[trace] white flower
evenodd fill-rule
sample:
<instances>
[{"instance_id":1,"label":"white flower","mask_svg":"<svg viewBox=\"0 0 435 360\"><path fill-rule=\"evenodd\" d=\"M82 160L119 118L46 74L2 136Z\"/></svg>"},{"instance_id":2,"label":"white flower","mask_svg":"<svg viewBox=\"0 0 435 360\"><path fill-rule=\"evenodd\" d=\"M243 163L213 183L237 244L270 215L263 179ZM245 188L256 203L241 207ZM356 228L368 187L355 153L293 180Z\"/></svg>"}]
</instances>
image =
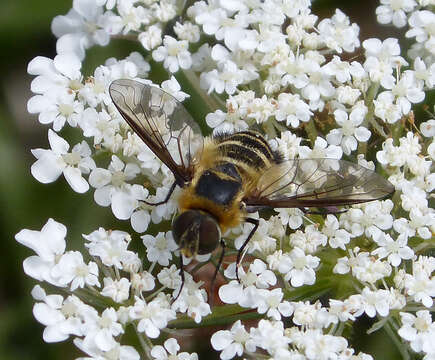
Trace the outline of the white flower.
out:
<instances>
[{"instance_id":1,"label":"white flower","mask_svg":"<svg viewBox=\"0 0 435 360\"><path fill-rule=\"evenodd\" d=\"M407 236L404 234L399 235L395 241L390 235L381 232L378 237L374 237L374 241L380 246L378 248L372 251L372 255L378 255L380 259L387 257L391 265L396 267L399 266L402 260L408 260L413 258L414 254L413 250L407 246Z\"/></svg>"},{"instance_id":2,"label":"white flower","mask_svg":"<svg viewBox=\"0 0 435 360\"><path fill-rule=\"evenodd\" d=\"M385 91L380 93L377 98L373 102L375 106L375 115L384 121L390 124L397 122L402 116L402 110L400 106L394 103L395 99L394 95L389 91Z\"/></svg>"},{"instance_id":3,"label":"white flower","mask_svg":"<svg viewBox=\"0 0 435 360\"><path fill-rule=\"evenodd\" d=\"M82 336L81 326L81 322L70 313L64 312L66 309L64 299L61 295L46 295L45 291L38 285L32 289L32 295L36 300L40 301L35 304L33 308L33 314L38 322L46 326L43 333L43 340L49 343L63 341L73 334L78 336ZM74 298L78 301L78 298Z\"/></svg>"},{"instance_id":4,"label":"white flower","mask_svg":"<svg viewBox=\"0 0 435 360\"><path fill-rule=\"evenodd\" d=\"M80 59L73 53L66 53L55 56L53 60L40 56L35 57L28 65L27 72L32 75L37 75L35 79L32 80L31 87L31 91L38 94L43 94L47 93L53 96L56 92L65 93L78 91L82 86L82 76L80 71L81 67Z\"/></svg>"},{"instance_id":5,"label":"white flower","mask_svg":"<svg viewBox=\"0 0 435 360\"><path fill-rule=\"evenodd\" d=\"M281 316L288 317L292 314L293 308L291 304L287 301L283 301L284 294L280 288L275 289L271 290L262 289L258 292L257 309L260 314L266 313L268 317L278 321L281 320Z\"/></svg>"},{"instance_id":6,"label":"white flower","mask_svg":"<svg viewBox=\"0 0 435 360\"><path fill-rule=\"evenodd\" d=\"M97 189L94 194L94 198L97 204L101 206L107 206L111 205L114 215L120 219L126 219L130 218L133 212L139 205L138 200L143 200L148 196L148 191L142 186L136 184L132 185L125 182L133 179L140 171L138 165L131 163L125 164L114 154L108 169L97 168L92 171L89 177L89 183Z\"/></svg>"},{"instance_id":7,"label":"white flower","mask_svg":"<svg viewBox=\"0 0 435 360\"><path fill-rule=\"evenodd\" d=\"M312 148L305 146L299 146L299 157L303 159L319 159L323 158L340 159L342 156L343 151L339 146L331 145L328 146L328 144L322 137L317 137Z\"/></svg>"},{"instance_id":8,"label":"white flower","mask_svg":"<svg viewBox=\"0 0 435 360\"><path fill-rule=\"evenodd\" d=\"M338 9L337 8L334 16L330 19L325 19L320 22L317 27L320 35L325 43L329 48L341 53L343 50L347 52L353 52L360 44L358 39L359 31L359 27L355 24L350 24L349 19L345 14Z\"/></svg>"},{"instance_id":9,"label":"white flower","mask_svg":"<svg viewBox=\"0 0 435 360\"><path fill-rule=\"evenodd\" d=\"M90 243L86 243L85 245L89 250L90 255L99 257L103 264L109 267L113 266L123 271L123 264L124 260L129 258L133 253L127 249L131 239L130 235L126 232L114 230L107 231L102 228L100 228L90 234L82 236Z\"/></svg>"},{"instance_id":10,"label":"white flower","mask_svg":"<svg viewBox=\"0 0 435 360\"><path fill-rule=\"evenodd\" d=\"M80 121L80 126L83 130L83 135L87 137L94 137L94 145L100 144L104 141L111 141L111 140L119 130L119 122L115 120L104 110L98 112L93 108L87 108L82 112L82 117Z\"/></svg>"},{"instance_id":11,"label":"white flower","mask_svg":"<svg viewBox=\"0 0 435 360\"><path fill-rule=\"evenodd\" d=\"M180 347L176 339L170 338L164 342L164 346L158 345L154 346L151 350L151 355L154 359L159 360L197 360L198 358L197 354L195 353L190 354L186 352L179 353Z\"/></svg>"},{"instance_id":12,"label":"white flower","mask_svg":"<svg viewBox=\"0 0 435 360\"><path fill-rule=\"evenodd\" d=\"M138 35L138 39L144 48L148 51L152 50L158 46L162 43L162 31L159 25L154 24L156 25L152 25Z\"/></svg>"},{"instance_id":13,"label":"white flower","mask_svg":"<svg viewBox=\"0 0 435 360\"><path fill-rule=\"evenodd\" d=\"M340 248L344 250L346 249L346 245L350 242L351 235L347 231L343 229L339 229L339 223L336 217L332 214L328 214L323 226L322 231L329 239L329 243L332 248Z\"/></svg>"},{"instance_id":14,"label":"white flower","mask_svg":"<svg viewBox=\"0 0 435 360\"><path fill-rule=\"evenodd\" d=\"M59 280L53 277L51 271L56 264L60 256L64 254L66 245L65 238L67 230L63 224L57 222L50 218L40 231L36 231L24 229L15 235L16 240L23 245L35 251L36 255L26 258L23 263L24 272L29 276L40 281L46 281L54 285L62 286L59 281Z\"/></svg>"},{"instance_id":15,"label":"white flower","mask_svg":"<svg viewBox=\"0 0 435 360\"><path fill-rule=\"evenodd\" d=\"M435 53L434 40L434 31L432 26L435 21L435 15L432 11L426 10L421 10L413 13L410 17L408 21L411 29L406 32L406 37L410 38L415 37L417 42L424 43L426 49L433 54Z\"/></svg>"},{"instance_id":16,"label":"white flower","mask_svg":"<svg viewBox=\"0 0 435 360\"><path fill-rule=\"evenodd\" d=\"M32 165L31 170L32 175L39 181L43 183L50 183L55 181L62 173L67 181L74 191L81 193L85 192L89 189L89 185L82 175L89 173L91 169L95 168L94 160L90 157L91 151L88 145L85 141L74 146L71 152L68 152L69 144L62 138L49 128L48 135L51 150L39 149L33 149L32 153L38 160Z\"/></svg>"},{"instance_id":17,"label":"white flower","mask_svg":"<svg viewBox=\"0 0 435 360\"><path fill-rule=\"evenodd\" d=\"M254 352L256 347L249 334L245 329L240 320L237 320L232 326L230 330L221 330L213 334L210 340L213 348L218 351L222 351L219 357L224 360L232 359L236 355L241 356L246 348L247 351Z\"/></svg>"},{"instance_id":18,"label":"white flower","mask_svg":"<svg viewBox=\"0 0 435 360\"><path fill-rule=\"evenodd\" d=\"M341 128L332 130L326 135L327 142L333 145L341 145L344 153L348 155L357 148L358 141L365 142L370 138L371 134L369 130L364 126L360 126L363 121L367 111L365 107L356 107L349 115L344 111L340 109L335 110L334 114L337 124L341 126Z\"/></svg>"},{"instance_id":19,"label":"white flower","mask_svg":"<svg viewBox=\"0 0 435 360\"><path fill-rule=\"evenodd\" d=\"M208 93L210 93L214 91L219 94L226 92L229 96L235 93L238 85L243 83L244 79L246 75L246 70L240 69L238 67L232 60L226 60L228 61L217 63L217 69L207 72L202 72L200 76L200 84L203 89L207 89Z\"/></svg>"},{"instance_id":20,"label":"white flower","mask_svg":"<svg viewBox=\"0 0 435 360\"><path fill-rule=\"evenodd\" d=\"M146 335L151 338L157 338L160 334L160 330L166 327L168 322L176 318L175 311L169 308L169 303L165 296L159 296L148 302L136 297L134 305L130 308L130 316L132 319L139 320L137 327L138 332L145 332Z\"/></svg>"},{"instance_id":21,"label":"white flower","mask_svg":"<svg viewBox=\"0 0 435 360\"><path fill-rule=\"evenodd\" d=\"M91 286L100 286L98 279L98 265L94 262L84 263L82 254L77 251L69 251L61 256L57 264L52 268L52 276L56 278L63 285L71 284L70 286L71 292L78 288L82 288L86 285Z\"/></svg>"},{"instance_id":22,"label":"white flower","mask_svg":"<svg viewBox=\"0 0 435 360\"><path fill-rule=\"evenodd\" d=\"M422 351L426 339L425 339L424 335L429 335L433 330L433 324L431 315L429 311L425 310L420 310L416 312L416 316L410 313L406 312L402 312L400 313L402 325L400 329L398 330L398 334L404 339L410 342L411 348L416 352Z\"/></svg>"},{"instance_id":23,"label":"white flower","mask_svg":"<svg viewBox=\"0 0 435 360\"><path fill-rule=\"evenodd\" d=\"M118 321L118 317L117 313L114 308L106 308L96 322L94 327L87 330L84 341L86 343L95 343L96 347L102 351L108 351L116 347L117 343L114 338L124 332L122 325Z\"/></svg>"},{"instance_id":24,"label":"white flower","mask_svg":"<svg viewBox=\"0 0 435 360\"><path fill-rule=\"evenodd\" d=\"M382 5L376 8L377 19L379 23L384 24L388 24L392 22L394 26L400 28L405 26L407 22L407 17L406 13L412 12L417 4L414 0L381 0L380 2Z\"/></svg>"},{"instance_id":25,"label":"white flower","mask_svg":"<svg viewBox=\"0 0 435 360\"><path fill-rule=\"evenodd\" d=\"M73 3L73 8L69 11L67 15L61 16L57 16L53 19L52 26L52 31L58 39L56 46L58 53L74 52L82 60L85 55L85 50L96 44L103 46L108 45L110 38L109 34L102 28L102 23L103 7L98 5L96 0L75 0Z\"/></svg>"},{"instance_id":26,"label":"white flower","mask_svg":"<svg viewBox=\"0 0 435 360\"><path fill-rule=\"evenodd\" d=\"M192 63L191 55L188 49L188 43L186 40L182 40L178 41L169 35L165 35L163 41L163 45L154 50L152 54L154 60L159 62L164 61L163 66L167 69L172 73L178 72L179 68L185 69L189 69L191 67Z\"/></svg>"},{"instance_id":27,"label":"white flower","mask_svg":"<svg viewBox=\"0 0 435 360\"><path fill-rule=\"evenodd\" d=\"M186 40L191 43L195 43L199 41L200 37L200 30L198 26L187 21L183 22L184 23L177 22L174 27L174 31L177 35L180 40Z\"/></svg>"},{"instance_id":28,"label":"white flower","mask_svg":"<svg viewBox=\"0 0 435 360\"><path fill-rule=\"evenodd\" d=\"M172 310L178 311L182 313L186 313L190 317L198 324L201 322L202 318L212 313L210 306L207 302L207 292L203 289L199 289L200 283L194 282L191 276L184 276L186 277L184 286L180 294L178 296L179 290L178 288L174 293L174 297L179 296L176 300L172 305Z\"/></svg>"},{"instance_id":29,"label":"white flower","mask_svg":"<svg viewBox=\"0 0 435 360\"><path fill-rule=\"evenodd\" d=\"M393 208L394 203L390 200L372 202L362 206L360 209L354 208L351 209L340 217L340 222L344 227L348 231L354 236L359 236L365 233L368 236L373 236L379 234L379 229L383 230L387 230L391 228L393 224L393 218L390 213Z\"/></svg>"},{"instance_id":30,"label":"white flower","mask_svg":"<svg viewBox=\"0 0 435 360\"><path fill-rule=\"evenodd\" d=\"M302 249L296 247L291 251L285 259L281 266L278 270L285 275L284 278L286 281L290 280L291 285L295 287L301 286L305 284L310 285L314 284L316 276L314 269L318 267L320 262L320 258L310 255L306 255Z\"/></svg>"},{"instance_id":31,"label":"white flower","mask_svg":"<svg viewBox=\"0 0 435 360\"><path fill-rule=\"evenodd\" d=\"M389 312L389 304L391 300L389 291L380 289L382 290L373 291L366 287L361 291L361 306L362 304L361 312L365 312L371 318L375 317L376 313L383 317L387 316Z\"/></svg>"},{"instance_id":32,"label":"white flower","mask_svg":"<svg viewBox=\"0 0 435 360\"><path fill-rule=\"evenodd\" d=\"M56 131L60 131L67 121L70 126L75 127L79 121L84 108L83 103L75 99L75 94L60 90L56 92L47 92L43 95L35 95L27 102L27 109L29 113L39 113L38 119L41 124L53 124L53 129Z\"/></svg>"},{"instance_id":33,"label":"white flower","mask_svg":"<svg viewBox=\"0 0 435 360\"><path fill-rule=\"evenodd\" d=\"M225 133L233 133L239 131L248 130L248 125L245 121L241 119L239 114L237 112L229 113L225 113L219 109L212 113L206 114L206 122L208 126L214 129L213 132L214 134Z\"/></svg>"},{"instance_id":34,"label":"white flower","mask_svg":"<svg viewBox=\"0 0 435 360\"><path fill-rule=\"evenodd\" d=\"M104 286L101 291L101 295L106 296L112 298L115 302L119 303L123 302L129 298L130 287L130 283L127 278L122 278L119 280L114 280L111 278L105 277L103 280Z\"/></svg>"},{"instance_id":35,"label":"white flower","mask_svg":"<svg viewBox=\"0 0 435 360\"><path fill-rule=\"evenodd\" d=\"M145 235L141 236L143 243L147 249L147 257L150 262L157 262L163 266L169 266L169 260L171 260L173 252L178 249L178 245L174 241L171 230L166 233L160 232L155 236L149 235Z\"/></svg>"},{"instance_id":36,"label":"white flower","mask_svg":"<svg viewBox=\"0 0 435 360\"><path fill-rule=\"evenodd\" d=\"M298 127L300 121L304 122L308 122L310 120L310 116L313 114L310 110L308 104L301 100L299 95L297 94L280 93L278 96L278 107L275 113L275 118L279 121L285 120L287 125L290 125L294 128Z\"/></svg>"},{"instance_id":37,"label":"white flower","mask_svg":"<svg viewBox=\"0 0 435 360\"><path fill-rule=\"evenodd\" d=\"M73 342L75 346L88 355L93 359L108 359L131 360L140 360L141 358L139 354L136 349L132 346L122 345L116 342L113 343L113 347L108 351L104 351L98 348L93 341L86 341L86 339L75 338Z\"/></svg>"},{"instance_id":38,"label":"white flower","mask_svg":"<svg viewBox=\"0 0 435 360\"><path fill-rule=\"evenodd\" d=\"M391 86L385 85L386 88L391 89L391 94L396 98L396 103L400 108L404 115L408 114L411 108L411 103L415 104L420 102L424 100L425 94L422 89L422 86L416 80L414 71L408 70L402 73L399 81Z\"/></svg>"},{"instance_id":39,"label":"white flower","mask_svg":"<svg viewBox=\"0 0 435 360\"><path fill-rule=\"evenodd\" d=\"M425 272L417 268L419 267L413 266L413 274L406 274L405 277L404 285L408 295L413 297L414 301L423 303L422 304L426 307L430 308L433 304L433 297L435 297L435 277L431 277Z\"/></svg>"}]
</instances>

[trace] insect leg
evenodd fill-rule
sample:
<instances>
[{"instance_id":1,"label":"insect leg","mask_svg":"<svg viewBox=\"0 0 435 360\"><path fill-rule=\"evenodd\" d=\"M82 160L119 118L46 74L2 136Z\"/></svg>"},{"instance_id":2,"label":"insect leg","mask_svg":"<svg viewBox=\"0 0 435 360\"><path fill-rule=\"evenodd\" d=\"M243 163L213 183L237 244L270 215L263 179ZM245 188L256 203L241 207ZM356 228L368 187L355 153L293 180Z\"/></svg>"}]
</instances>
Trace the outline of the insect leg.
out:
<instances>
[{"instance_id":1,"label":"insect leg","mask_svg":"<svg viewBox=\"0 0 435 360\"><path fill-rule=\"evenodd\" d=\"M148 205L155 206L163 204L167 202L175 189L177 183L178 182L174 181L170 188L170 189L165 199L162 201L155 203L151 203L144 200L142 201Z\"/></svg>"},{"instance_id":2,"label":"insect leg","mask_svg":"<svg viewBox=\"0 0 435 360\"><path fill-rule=\"evenodd\" d=\"M183 260L183 256L181 252L180 255L180 268L181 284L180 289L177 295L173 300L172 303L176 301L180 295L184 286L185 280L184 271Z\"/></svg>"},{"instance_id":3,"label":"insect leg","mask_svg":"<svg viewBox=\"0 0 435 360\"><path fill-rule=\"evenodd\" d=\"M237 255L236 266L236 277L239 282L240 282L238 271L239 264L241 260L241 255L257 229L258 229L259 224L259 220L254 218L246 218L245 221L250 223L254 225L253 229L252 229L247 238L239 250Z\"/></svg>"},{"instance_id":4,"label":"insect leg","mask_svg":"<svg viewBox=\"0 0 435 360\"><path fill-rule=\"evenodd\" d=\"M213 306L214 295L215 281L217 277L218 273L218 272L222 264L225 253L226 245L224 240L222 239L221 238L220 242L222 249L221 255L220 256L219 261L216 267L213 278L212 279L210 289L210 297L209 301L211 309Z\"/></svg>"}]
</instances>

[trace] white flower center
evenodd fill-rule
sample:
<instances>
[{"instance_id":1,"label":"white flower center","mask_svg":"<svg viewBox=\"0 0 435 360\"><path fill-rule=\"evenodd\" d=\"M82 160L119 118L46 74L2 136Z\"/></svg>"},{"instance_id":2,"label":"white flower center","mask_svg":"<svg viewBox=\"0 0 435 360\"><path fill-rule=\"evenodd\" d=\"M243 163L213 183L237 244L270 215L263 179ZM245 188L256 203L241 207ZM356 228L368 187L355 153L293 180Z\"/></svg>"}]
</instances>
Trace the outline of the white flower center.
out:
<instances>
[{"instance_id":1,"label":"white flower center","mask_svg":"<svg viewBox=\"0 0 435 360\"><path fill-rule=\"evenodd\" d=\"M392 93L397 97L405 97L407 94L407 88L404 82L400 81L399 83L392 88Z\"/></svg>"},{"instance_id":2,"label":"white flower center","mask_svg":"<svg viewBox=\"0 0 435 360\"><path fill-rule=\"evenodd\" d=\"M306 266L307 262L305 257L300 257L293 259L293 264L296 269L302 269Z\"/></svg>"},{"instance_id":3,"label":"white flower center","mask_svg":"<svg viewBox=\"0 0 435 360\"><path fill-rule=\"evenodd\" d=\"M111 181L114 186L118 186L118 187L122 185L125 181L125 174L121 171L117 171L112 174L112 176Z\"/></svg>"},{"instance_id":4,"label":"white flower center","mask_svg":"<svg viewBox=\"0 0 435 360\"><path fill-rule=\"evenodd\" d=\"M351 136L353 135L355 131L355 127L352 123L351 121L345 121L342 128L343 135L347 136Z\"/></svg>"},{"instance_id":5,"label":"white flower center","mask_svg":"<svg viewBox=\"0 0 435 360\"><path fill-rule=\"evenodd\" d=\"M390 5L393 11L397 11L402 9L403 4L403 0L391 0L391 1Z\"/></svg>"},{"instance_id":6,"label":"white flower center","mask_svg":"<svg viewBox=\"0 0 435 360\"><path fill-rule=\"evenodd\" d=\"M165 238L163 237L157 237L155 243L155 247L160 250L164 250L167 249L167 242Z\"/></svg>"},{"instance_id":7,"label":"white flower center","mask_svg":"<svg viewBox=\"0 0 435 360\"><path fill-rule=\"evenodd\" d=\"M107 316L103 316L99 321L99 325L103 328L108 328L106 329L110 328L111 324L112 324L112 320L108 317Z\"/></svg>"},{"instance_id":8,"label":"white flower center","mask_svg":"<svg viewBox=\"0 0 435 360\"><path fill-rule=\"evenodd\" d=\"M76 312L77 309L76 308L75 304L74 304L71 302L67 302L62 305L61 311L63 315L67 318L70 316L73 316Z\"/></svg>"},{"instance_id":9,"label":"white flower center","mask_svg":"<svg viewBox=\"0 0 435 360\"><path fill-rule=\"evenodd\" d=\"M428 331L429 327L427 322L426 320L421 318L417 318L415 321L415 328L420 332L424 332Z\"/></svg>"},{"instance_id":10,"label":"white flower center","mask_svg":"<svg viewBox=\"0 0 435 360\"><path fill-rule=\"evenodd\" d=\"M59 113L64 116L67 117L71 116L74 112L74 109L72 105L68 104L59 104L58 109Z\"/></svg>"},{"instance_id":11,"label":"white flower center","mask_svg":"<svg viewBox=\"0 0 435 360\"><path fill-rule=\"evenodd\" d=\"M75 270L76 276L81 277L86 277L89 273L88 269L86 265L82 266L77 266Z\"/></svg>"},{"instance_id":12,"label":"white flower center","mask_svg":"<svg viewBox=\"0 0 435 360\"><path fill-rule=\"evenodd\" d=\"M247 333L244 329L238 329L233 335L233 337L234 341L238 343L243 344L249 339L249 335Z\"/></svg>"},{"instance_id":13,"label":"white flower center","mask_svg":"<svg viewBox=\"0 0 435 360\"><path fill-rule=\"evenodd\" d=\"M72 153L69 153L62 155L62 157L65 163L71 166L76 166L80 163L81 157L79 153L75 152L70 152Z\"/></svg>"}]
</instances>

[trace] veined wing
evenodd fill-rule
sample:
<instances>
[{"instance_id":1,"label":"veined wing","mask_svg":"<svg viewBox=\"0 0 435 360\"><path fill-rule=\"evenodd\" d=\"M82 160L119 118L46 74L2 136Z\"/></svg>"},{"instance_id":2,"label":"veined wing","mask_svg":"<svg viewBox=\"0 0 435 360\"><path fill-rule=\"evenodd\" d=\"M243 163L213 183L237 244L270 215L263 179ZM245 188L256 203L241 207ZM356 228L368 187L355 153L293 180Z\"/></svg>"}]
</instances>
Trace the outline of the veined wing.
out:
<instances>
[{"instance_id":1,"label":"veined wing","mask_svg":"<svg viewBox=\"0 0 435 360\"><path fill-rule=\"evenodd\" d=\"M344 160L330 159L294 159L275 165L266 171L260 178L255 190L243 200L247 206L264 206L277 208L282 207L295 207L299 208L312 207L323 208L333 206L351 205L386 198L394 192L394 186L387 180L375 172L364 167Z\"/></svg>"},{"instance_id":2,"label":"veined wing","mask_svg":"<svg viewBox=\"0 0 435 360\"><path fill-rule=\"evenodd\" d=\"M171 95L156 87L132 80L126 79L112 81L109 90L110 95L114 104L122 116L134 131L154 153L173 173L178 184L182 186L192 178L193 166L202 152L203 140L200 128L181 103Z\"/></svg>"}]
</instances>

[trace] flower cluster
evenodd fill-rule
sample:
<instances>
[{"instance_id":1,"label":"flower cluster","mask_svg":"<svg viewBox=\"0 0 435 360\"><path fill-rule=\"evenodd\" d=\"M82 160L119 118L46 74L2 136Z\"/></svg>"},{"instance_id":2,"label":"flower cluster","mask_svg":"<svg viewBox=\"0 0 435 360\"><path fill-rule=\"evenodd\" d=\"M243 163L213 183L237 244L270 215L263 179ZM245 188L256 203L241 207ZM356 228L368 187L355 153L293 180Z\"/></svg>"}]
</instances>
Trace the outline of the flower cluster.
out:
<instances>
[{"instance_id":1,"label":"flower cluster","mask_svg":"<svg viewBox=\"0 0 435 360\"><path fill-rule=\"evenodd\" d=\"M337 8L332 18L319 19L311 10L310 0L222 1L184 1L75 0L68 14L54 18L51 29L58 39L55 59L37 56L28 64L28 73L35 76L30 87L34 95L28 102L28 112L38 115L39 122L48 127L49 148L31 150L36 159L31 168L32 175L42 183L52 183L62 175L75 193L93 192L96 204L110 208L115 218L130 221L132 232L100 229L84 236L83 252L67 250L66 227L50 218L40 231L21 230L15 239L36 253L24 261L24 273L40 282L51 284L67 295L49 294L38 284L32 291L35 318L46 327L42 336L47 343L73 338L74 344L92 359L197 359L197 353L181 352L176 338L167 338L168 328L176 328L180 320L195 325L207 317L209 322L227 315L233 319L235 305L240 309L240 319L228 330L217 331L211 338L211 345L223 359L262 354L274 359L371 359L370 354L356 353L342 333L345 326L351 326L362 315L374 320L370 333L385 327L403 354L413 350L431 360L435 355L435 324L431 316L435 294L435 259L429 255L435 232L435 212L431 204L435 182L435 115L427 110L427 119L414 119L413 107L425 101L427 91L435 86L435 20L433 0L382 0L376 12L379 23L408 28L405 36L414 42L405 55L397 38L359 40L359 27ZM217 134L254 128L261 130L273 149L285 159L348 159L374 171L374 167L394 185L396 192L391 199L356 205L344 213L332 207L326 217L297 208L279 209L266 220L255 213L259 226L244 250L242 264L236 273L236 263L224 260L222 276L227 280L219 289L219 315L212 314L211 299L189 272L180 272L180 262L187 266L191 259L182 258L171 231L171 220L178 210L179 187L165 200L175 180L172 172L126 123L110 99L109 86L116 79L132 79L162 90L181 102L190 96L182 90L188 85L196 91L191 97L209 109L204 119L196 119ZM87 50L94 45L107 46L113 38L135 40L139 49L123 59L109 58L91 74L81 73ZM223 233L227 248L241 249L253 226L247 223ZM134 326L141 348L123 342L126 326ZM72 145L62 136L64 127L73 128L83 140ZM195 270L210 262L219 262L219 253L193 259ZM248 330L242 322L247 309L262 319ZM141 238L146 251L144 256L128 248L132 238ZM183 142L167 144L171 155L189 153ZM168 79L159 84L152 80L164 69ZM347 59L362 46L359 61ZM315 301L327 292L329 301Z\"/></svg>"}]
</instances>

